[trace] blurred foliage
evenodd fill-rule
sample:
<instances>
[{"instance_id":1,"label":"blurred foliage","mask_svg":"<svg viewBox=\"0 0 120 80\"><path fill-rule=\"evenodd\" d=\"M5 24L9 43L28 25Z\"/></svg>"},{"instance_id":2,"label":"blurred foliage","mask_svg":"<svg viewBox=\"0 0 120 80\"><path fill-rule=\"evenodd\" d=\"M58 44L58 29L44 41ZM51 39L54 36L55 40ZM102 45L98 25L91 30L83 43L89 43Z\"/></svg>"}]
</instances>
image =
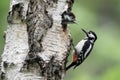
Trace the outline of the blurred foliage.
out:
<instances>
[{"instance_id":1,"label":"blurred foliage","mask_svg":"<svg viewBox=\"0 0 120 80\"><path fill-rule=\"evenodd\" d=\"M119 10L120 4L120 0L76 0L74 5L73 8L73 12L75 13L77 20L77 24L71 25L70 26L71 32L74 42L74 44L78 44L76 43L83 38L84 38L84 34L81 30L81 28L83 28L87 30L91 30L95 31L98 37L98 40L97 40L93 49L93 50L90 55L77 69L73 70L74 69L69 70L66 74L65 80L119 80L120 78L120 57L119 59L120 53L120 48L119 50L120 44L120 38L119 36L120 32L119 28L120 29L120 8ZM67 64L70 64L72 54L69 58L69 63Z\"/></svg>"},{"instance_id":2,"label":"blurred foliage","mask_svg":"<svg viewBox=\"0 0 120 80\"><path fill-rule=\"evenodd\" d=\"M72 10L75 14L76 16L77 24L71 24L70 27L71 32L74 43L75 44L83 38L84 38L84 34L81 30L81 28L83 28L87 30L91 30L95 31L98 37L98 39L95 44L94 48L89 57L77 68L75 70L71 69L67 72L66 71L66 75L65 80L119 80L120 78L120 55L120 36L119 38L120 30L120 14L120 0L75 0L75 3ZM4 43L3 38L3 31L6 30L7 22L6 20L9 7L9 0L1 0L0 3L0 53L2 53ZM72 54L69 56L69 60L68 64L70 64L71 60Z\"/></svg>"},{"instance_id":3,"label":"blurred foliage","mask_svg":"<svg viewBox=\"0 0 120 80\"><path fill-rule=\"evenodd\" d=\"M7 24L7 20L5 19L7 19L7 15L9 8L9 0L1 0L0 3L0 54L1 54L3 50L4 40L3 38L4 32L6 29Z\"/></svg>"}]
</instances>

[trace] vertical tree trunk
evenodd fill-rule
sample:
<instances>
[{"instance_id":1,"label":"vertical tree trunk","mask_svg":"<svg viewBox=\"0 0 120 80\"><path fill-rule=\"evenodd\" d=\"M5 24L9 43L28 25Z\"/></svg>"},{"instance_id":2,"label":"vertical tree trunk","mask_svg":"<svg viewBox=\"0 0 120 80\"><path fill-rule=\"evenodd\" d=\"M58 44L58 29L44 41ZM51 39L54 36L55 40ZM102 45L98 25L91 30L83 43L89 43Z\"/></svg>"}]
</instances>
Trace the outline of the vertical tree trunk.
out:
<instances>
[{"instance_id":1,"label":"vertical tree trunk","mask_svg":"<svg viewBox=\"0 0 120 80\"><path fill-rule=\"evenodd\" d=\"M62 26L61 23L62 19L61 18L61 14L68 9L69 5L69 1L67 0L11 0L10 3L10 9L7 20L8 20L8 28L6 32L5 43L4 51L1 57L1 80L63 80L63 79L65 72L65 67L68 53L69 53L71 43L70 40L70 33L68 28L64 31Z\"/></svg>"}]
</instances>

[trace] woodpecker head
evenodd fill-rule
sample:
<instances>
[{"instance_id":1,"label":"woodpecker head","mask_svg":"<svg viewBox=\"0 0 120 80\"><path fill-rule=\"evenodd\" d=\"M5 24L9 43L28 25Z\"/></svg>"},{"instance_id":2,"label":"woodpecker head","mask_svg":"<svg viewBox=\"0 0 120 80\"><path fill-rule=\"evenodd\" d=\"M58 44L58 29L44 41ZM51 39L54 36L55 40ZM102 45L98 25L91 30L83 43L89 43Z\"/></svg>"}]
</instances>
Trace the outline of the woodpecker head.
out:
<instances>
[{"instance_id":1,"label":"woodpecker head","mask_svg":"<svg viewBox=\"0 0 120 80\"><path fill-rule=\"evenodd\" d=\"M62 15L62 23L75 23L76 19L75 21L75 16L72 12L68 11L64 11Z\"/></svg>"},{"instance_id":2,"label":"woodpecker head","mask_svg":"<svg viewBox=\"0 0 120 80\"><path fill-rule=\"evenodd\" d=\"M95 32L91 31L88 32L83 29L82 30L86 35L88 40L90 40L93 44L97 39L97 34L96 36Z\"/></svg>"}]
</instances>

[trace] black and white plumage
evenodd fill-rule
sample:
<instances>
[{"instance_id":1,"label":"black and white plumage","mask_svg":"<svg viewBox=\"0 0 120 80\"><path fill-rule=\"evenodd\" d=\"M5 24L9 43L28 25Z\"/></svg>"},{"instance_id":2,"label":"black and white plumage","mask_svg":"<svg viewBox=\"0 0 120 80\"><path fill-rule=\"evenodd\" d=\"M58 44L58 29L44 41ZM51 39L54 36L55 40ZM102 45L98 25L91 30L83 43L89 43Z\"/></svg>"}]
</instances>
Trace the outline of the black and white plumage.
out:
<instances>
[{"instance_id":1,"label":"black and white plumage","mask_svg":"<svg viewBox=\"0 0 120 80\"><path fill-rule=\"evenodd\" d=\"M68 11L64 11L61 16L62 16L62 24L75 23L76 19L75 21L75 16L72 12Z\"/></svg>"},{"instance_id":2,"label":"black and white plumage","mask_svg":"<svg viewBox=\"0 0 120 80\"><path fill-rule=\"evenodd\" d=\"M76 23L75 20L76 22L75 17L75 16L72 12L68 11L64 11L61 16L62 18L62 22L61 23L63 27L63 31L65 31L67 27L67 24Z\"/></svg>"},{"instance_id":3,"label":"black and white plumage","mask_svg":"<svg viewBox=\"0 0 120 80\"><path fill-rule=\"evenodd\" d=\"M97 39L97 34L96 36L95 32L91 31L87 32L83 29L82 30L86 35L86 37L77 44L73 52L73 59L72 63L68 66L66 67L66 71L70 68L74 66L74 69L84 61L88 56L93 48L94 44L94 43Z\"/></svg>"}]
</instances>

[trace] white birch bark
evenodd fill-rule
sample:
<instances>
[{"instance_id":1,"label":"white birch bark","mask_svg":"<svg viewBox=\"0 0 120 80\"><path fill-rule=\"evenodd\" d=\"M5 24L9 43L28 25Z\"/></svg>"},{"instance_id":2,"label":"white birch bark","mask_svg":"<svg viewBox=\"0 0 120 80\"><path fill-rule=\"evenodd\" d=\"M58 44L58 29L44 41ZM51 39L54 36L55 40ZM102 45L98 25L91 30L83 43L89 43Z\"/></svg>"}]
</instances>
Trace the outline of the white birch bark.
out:
<instances>
[{"instance_id":1,"label":"white birch bark","mask_svg":"<svg viewBox=\"0 0 120 80\"><path fill-rule=\"evenodd\" d=\"M65 74L65 69L67 57L69 52L71 43L70 42L70 33L68 28L64 31L62 26L61 23L61 15L64 11L68 9L69 3L65 0L11 0L10 3L10 10L8 16L8 27L6 33L5 41L5 45L3 53L1 57L1 80L63 80L63 78Z\"/></svg>"}]
</instances>

